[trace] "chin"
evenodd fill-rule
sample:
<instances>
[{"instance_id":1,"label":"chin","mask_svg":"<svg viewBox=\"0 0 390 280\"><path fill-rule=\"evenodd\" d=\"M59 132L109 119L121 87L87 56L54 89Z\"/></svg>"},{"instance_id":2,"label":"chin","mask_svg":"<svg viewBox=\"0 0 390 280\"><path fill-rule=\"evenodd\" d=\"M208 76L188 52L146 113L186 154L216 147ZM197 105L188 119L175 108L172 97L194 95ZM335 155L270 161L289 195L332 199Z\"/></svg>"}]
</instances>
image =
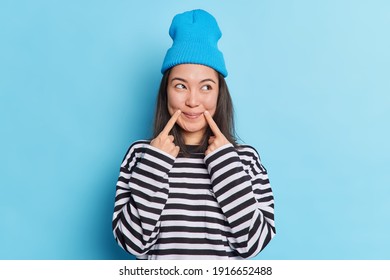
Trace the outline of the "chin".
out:
<instances>
[{"instance_id":1,"label":"chin","mask_svg":"<svg viewBox=\"0 0 390 280\"><path fill-rule=\"evenodd\" d=\"M186 132L189 133L195 133L204 132L206 128L205 125L201 124L187 124L185 123L179 126Z\"/></svg>"}]
</instances>

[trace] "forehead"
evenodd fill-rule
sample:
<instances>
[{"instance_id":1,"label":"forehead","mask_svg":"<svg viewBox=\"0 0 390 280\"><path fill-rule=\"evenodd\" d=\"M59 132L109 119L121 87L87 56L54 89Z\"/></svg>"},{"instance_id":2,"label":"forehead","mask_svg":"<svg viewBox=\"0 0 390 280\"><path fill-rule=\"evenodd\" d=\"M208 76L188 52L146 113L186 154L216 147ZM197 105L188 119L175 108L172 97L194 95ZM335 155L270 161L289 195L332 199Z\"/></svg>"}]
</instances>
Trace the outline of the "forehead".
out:
<instances>
[{"instance_id":1,"label":"forehead","mask_svg":"<svg viewBox=\"0 0 390 280\"><path fill-rule=\"evenodd\" d=\"M218 76L217 71L214 70L214 69L207 66L196 64L179 64L181 65L174 66L171 70L170 75L170 79L175 78L181 78L186 80L190 82L194 82L201 81L207 79L212 79L218 82Z\"/></svg>"}]
</instances>

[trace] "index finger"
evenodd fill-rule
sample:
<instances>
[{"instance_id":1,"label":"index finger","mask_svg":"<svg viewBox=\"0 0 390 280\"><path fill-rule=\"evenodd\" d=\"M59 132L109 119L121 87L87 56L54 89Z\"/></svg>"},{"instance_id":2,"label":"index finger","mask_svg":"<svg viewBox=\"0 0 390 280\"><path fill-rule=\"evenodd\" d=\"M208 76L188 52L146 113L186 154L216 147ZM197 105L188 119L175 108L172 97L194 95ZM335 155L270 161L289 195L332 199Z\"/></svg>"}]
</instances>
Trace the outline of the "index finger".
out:
<instances>
[{"instance_id":1,"label":"index finger","mask_svg":"<svg viewBox=\"0 0 390 280\"><path fill-rule=\"evenodd\" d=\"M171 130L175 124L177 120L181 113L180 109L179 111L178 109L171 117L164 128L161 132L161 134L168 135Z\"/></svg>"},{"instance_id":2,"label":"index finger","mask_svg":"<svg viewBox=\"0 0 390 280\"><path fill-rule=\"evenodd\" d=\"M205 110L204 115L211 129L215 136L222 134L218 126L214 120L211 115L207 110L206 112Z\"/></svg>"}]
</instances>

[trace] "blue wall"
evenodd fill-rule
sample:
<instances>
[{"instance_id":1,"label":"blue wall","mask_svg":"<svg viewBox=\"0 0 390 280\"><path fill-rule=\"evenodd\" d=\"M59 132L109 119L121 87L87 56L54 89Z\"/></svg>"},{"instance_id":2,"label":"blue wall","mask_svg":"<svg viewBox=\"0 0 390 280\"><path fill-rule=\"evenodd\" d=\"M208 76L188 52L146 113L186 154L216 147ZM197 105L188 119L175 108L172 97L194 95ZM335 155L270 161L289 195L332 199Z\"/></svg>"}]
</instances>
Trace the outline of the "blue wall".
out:
<instances>
[{"instance_id":1,"label":"blue wall","mask_svg":"<svg viewBox=\"0 0 390 280\"><path fill-rule=\"evenodd\" d=\"M258 258L263 259L389 259L390 255L390 174L390 129L390 70L390 1L349 1L345 0L315 1L219 1L51 1L47 0L27 1L2 0L0 4L0 118L1 125L0 152L0 259L117 259L130 258L114 242L111 231L111 219L116 182L121 161L130 143L134 140L150 136L155 96L161 76L159 71L165 51L172 44L167 32L172 18L176 13L201 7L215 15L224 34L219 45L224 54L229 72L227 80L235 102L238 132L241 138L258 149L269 172L276 199L277 236Z\"/></svg>"}]
</instances>

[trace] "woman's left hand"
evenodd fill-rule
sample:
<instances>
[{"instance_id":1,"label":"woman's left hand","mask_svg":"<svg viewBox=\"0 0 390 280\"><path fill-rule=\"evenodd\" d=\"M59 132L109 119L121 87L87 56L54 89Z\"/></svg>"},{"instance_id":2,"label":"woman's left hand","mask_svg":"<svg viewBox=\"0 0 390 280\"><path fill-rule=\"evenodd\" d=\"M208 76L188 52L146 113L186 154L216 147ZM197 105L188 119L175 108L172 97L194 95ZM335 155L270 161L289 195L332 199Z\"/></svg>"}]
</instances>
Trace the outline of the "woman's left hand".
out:
<instances>
[{"instance_id":1,"label":"woman's left hand","mask_svg":"<svg viewBox=\"0 0 390 280\"><path fill-rule=\"evenodd\" d=\"M204 115L211 129L215 136L211 136L208 141L209 145L205 153L206 156L222 146L230 143L223 134L220 130L217 125L208 111L204 111Z\"/></svg>"}]
</instances>

